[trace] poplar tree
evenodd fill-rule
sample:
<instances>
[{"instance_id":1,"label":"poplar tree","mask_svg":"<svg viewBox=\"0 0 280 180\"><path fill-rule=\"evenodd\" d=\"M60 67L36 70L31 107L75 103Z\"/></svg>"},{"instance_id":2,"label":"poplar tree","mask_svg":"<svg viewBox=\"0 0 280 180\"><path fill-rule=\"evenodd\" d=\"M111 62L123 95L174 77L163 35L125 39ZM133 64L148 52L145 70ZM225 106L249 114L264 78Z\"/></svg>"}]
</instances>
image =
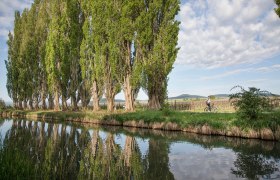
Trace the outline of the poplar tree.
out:
<instances>
[{"instance_id":1,"label":"poplar tree","mask_svg":"<svg viewBox=\"0 0 280 180\"><path fill-rule=\"evenodd\" d=\"M146 90L149 98L148 104L151 109L160 109L164 103L167 96L167 84L168 80L167 76L171 71L177 55L178 51L177 44L179 28L179 22L174 18L178 14L179 8L179 0L160 0L156 1L152 1L146 2L146 13L142 14L139 24L141 24L139 29L139 36L141 44L141 51L143 52L144 66L143 86Z\"/></svg>"},{"instance_id":2,"label":"poplar tree","mask_svg":"<svg viewBox=\"0 0 280 180\"><path fill-rule=\"evenodd\" d=\"M48 95L47 77L46 70L46 65L45 61L46 51L46 42L48 35L49 16L47 11L49 10L47 5L47 1L45 0L41 0L39 4L37 5L38 11L38 17L35 28L36 43L37 51L37 58L36 56L38 63L38 81L40 82L38 85L38 89L40 93L42 109L46 109L47 107L46 103L46 99ZM53 109L53 103L52 98L50 95L48 100L49 104L49 108Z\"/></svg>"},{"instance_id":3,"label":"poplar tree","mask_svg":"<svg viewBox=\"0 0 280 180\"><path fill-rule=\"evenodd\" d=\"M46 44L46 55L45 59L49 90L54 94L54 110L59 110L59 99L61 92L61 82L60 75L62 63L59 44L60 46L62 43L60 37L60 29L59 31L60 25L60 17L61 19L60 5L58 0L52 0L50 4L51 5L50 14L50 18L51 20L49 26L49 31Z\"/></svg>"},{"instance_id":4,"label":"poplar tree","mask_svg":"<svg viewBox=\"0 0 280 180\"><path fill-rule=\"evenodd\" d=\"M105 95L107 102L107 111L114 111L114 98L116 94L120 91L120 86L119 82L117 78L117 64L119 56L119 50L116 42L117 36L116 32L118 31L117 24L118 26L118 14L116 13L116 9L119 5L119 1L115 1L105 0L107 1L100 0L96 0L92 7L93 14L92 17L93 21L92 30L94 37L93 41L94 47L94 59L93 82L94 83L94 78L97 78L96 84L98 89L93 88L93 95L93 99L95 99L95 103L97 103L99 93L95 92L96 91L101 92L99 81L100 83L104 82ZM94 88L95 84L93 84Z\"/></svg>"},{"instance_id":5,"label":"poplar tree","mask_svg":"<svg viewBox=\"0 0 280 180\"><path fill-rule=\"evenodd\" d=\"M30 23L28 16L29 11L28 9L24 9L24 10L21 17L21 32L22 30L21 39L22 37L21 42L19 48L19 57L18 61L19 75L19 79L20 95L23 100L23 108L26 109L28 108L28 99L29 101L32 94L31 83L30 79L32 75L30 73L29 64L31 52L30 51L30 33L28 24Z\"/></svg>"},{"instance_id":6,"label":"poplar tree","mask_svg":"<svg viewBox=\"0 0 280 180\"><path fill-rule=\"evenodd\" d=\"M11 63L7 63L11 66L7 68L7 72L9 75L9 77L13 77L11 79L12 82L9 82L9 87L12 89L8 89L9 96L13 99L14 103L20 109L22 109L22 105L23 97L21 96L20 89L20 83L19 72L20 74L19 67L19 59L20 61L19 51L22 37L21 36L22 31L21 24L21 16L19 11L15 11L14 30L14 34L13 39L10 43L8 52L9 52L10 57L8 57ZM11 34L9 37L11 38Z\"/></svg>"},{"instance_id":7,"label":"poplar tree","mask_svg":"<svg viewBox=\"0 0 280 180\"><path fill-rule=\"evenodd\" d=\"M9 97L13 100L13 106L16 108L18 108L18 104L17 85L18 72L15 65L16 61L14 58L15 53L13 50L13 44L14 38L12 33L10 32L9 31L7 44L8 46L8 58L9 59L5 60L5 63L7 71L7 79L6 86L8 93Z\"/></svg>"},{"instance_id":8,"label":"poplar tree","mask_svg":"<svg viewBox=\"0 0 280 180\"><path fill-rule=\"evenodd\" d=\"M83 31L83 38L81 43L80 52L80 65L81 69L82 79L81 85L79 89L79 96L81 100L82 107L85 108L88 104L91 98L90 94L91 82L92 69L91 71L94 55L93 44L92 39L93 41L92 30L92 16L91 5L92 1L88 2L84 0L82 2L81 0L81 5L84 18L84 21L82 29Z\"/></svg>"},{"instance_id":9,"label":"poplar tree","mask_svg":"<svg viewBox=\"0 0 280 180\"><path fill-rule=\"evenodd\" d=\"M69 94L71 98L71 104L73 109L76 110L77 108L77 99L78 101L77 93L80 82L79 82L81 78L80 75L80 67L79 63L80 55L80 47L83 35L82 27L83 23L83 17L81 11L81 4L76 0L67 0L67 19L68 25L67 29L69 38L69 48L70 70L70 75L69 79L70 85L69 90Z\"/></svg>"},{"instance_id":10,"label":"poplar tree","mask_svg":"<svg viewBox=\"0 0 280 180\"><path fill-rule=\"evenodd\" d=\"M123 89L125 96L125 107L127 111L134 111L135 107L134 102L140 88L140 81L142 69L142 64L141 60L138 55L137 49L135 45L136 43L135 39L137 34L137 25L136 23L142 10L145 11L145 6L144 1L132 0L126 0L122 2L120 12L119 10L120 16L119 31L117 31L119 35L119 45L121 54L119 67L121 74L120 72L121 81L123 85Z\"/></svg>"},{"instance_id":11,"label":"poplar tree","mask_svg":"<svg viewBox=\"0 0 280 180\"><path fill-rule=\"evenodd\" d=\"M60 73L61 92L62 106L62 110L66 110L67 108L67 101L69 97L70 89L71 71L71 57L70 53L71 49L71 42L70 35L71 27L70 27L72 23L69 17L68 11L69 5L69 0L60 0L58 1L59 11L59 17L60 17L58 22L59 26L58 25L57 30L59 33L59 41L58 45L59 51L58 50L60 61L60 68L59 75Z\"/></svg>"},{"instance_id":12,"label":"poplar tree","mask_svg":"<svg viewBox=\"0 0 280 180\"><path fill-rule=\"evenodd\" d=\"M83 9L85 20L83 26L83 35L84 35L80 51L81 56L80 63L82 72L83 82L83 95L89 94L87 93L91 86L92 91L93 103L93 110L96 111L100 110L99 101L103 94L103 89L104 85L103 78L104 74L102 73L104 65L102 65L101 58L100 48L101 42L102 33L101 29L99 29L101 25L98 21L103 19L102 3L102 1L98 2L98 1L94 2L90 1L91 2L84 1L83 5ZM96 49L100 51L98 53ZM84 101L88 102L86 99Z\"/></svg>"},{"instance_id":13,"label":"poplar tree","mask_svg":"<svg viewBox=\"0 0 280 180\"><path fill-rule=\"evenodd\" d=\"M27 50L24 50L27 52L26 57L27 57L28 65L29 79L28 77L29 83L29 87L30 91L28 97L29 95L29 108L32 109L34 108L37 109L39 108L40 94L40 71L39 66L40 62L38 57L39 53L37 44L38 38L38 36L36 36L36 27L38 16L38 10L39 12L38 6L40 2L40 0L35 0L31 7L30 11L28 13L27 34L29 35L27 39Z\"/></svg>"},{"instance_id":14,"label":"poplar tree","mask_svg":"<svg viewBox=\"0 0 280 180\"><path fill-rule=\"evenodd\" d=\"M121 73L124 73L119 71L119 67L118 65L120 62L121 54L118 41L119 39L119 33L118 35L119 29L120 16L118 11L121 7L121 1L114 1L108 0L103 2L104 5L106 3L104 11L105 21L104 28L105 26L104 32L104 36L105 44L103 48L103 61L105 68L104 67L105 73L104 77L105 87L105 94L107 102L107 110L111 112L114 111L115 106L114 101L116 94L121 91L121 87L119 79Z\"/></svg>"}]
</instances>

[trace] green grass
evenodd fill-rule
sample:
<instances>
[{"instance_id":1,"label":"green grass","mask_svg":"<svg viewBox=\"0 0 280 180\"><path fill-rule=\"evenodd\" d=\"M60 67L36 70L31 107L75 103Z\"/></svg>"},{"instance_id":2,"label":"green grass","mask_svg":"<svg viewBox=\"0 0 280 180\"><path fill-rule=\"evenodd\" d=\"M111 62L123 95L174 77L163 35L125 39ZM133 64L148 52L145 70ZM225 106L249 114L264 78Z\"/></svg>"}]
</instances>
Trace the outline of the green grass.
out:
<instances>
[{"instance_id":1,"label":"green grass","mask_svg":"<svg viewBox=\"0 0 280 180\"><path fill-rule=\"evenodd\" d=\"M136 111L138 112L119 114L108 115L107 114L106 119L115 119L118 121L123 122L131 120L135 120L137 121L142 120L146 123L155 122L170 122L175 123L183 127L201 125L207 124L215 128L224 128L224 127L235 119L235 114L229 113L204 113L182 112L176 112L172 111L168 114L170 115L165 115L164 112L160 111Z\"/></svg>"},{"instance_id":2,"label":"green grass","mask_svg":"<svg viewBox=\"0 0 280 180\"><path fill-rule=\"evenodd\" d=\"M139 111L130 113L116 114L111 114L107 115L102 119L114 119L120 122L123 122L133 120L138 121L142 120L146 123L155 122L170 122L178 124L182 127L195 126L201 126L206 124L216 129L223 129L228 127L235 126L239 127L242 129L254 129L269 128L276 131L277 126L280 126L280 111L276 111L268 113L264 113L260 119L251 121L243 120L238 119L236 113L208 113L188 112L184 112L172 111L167 115L161 111L145 111Z\"/></svg>"}]
</instances>

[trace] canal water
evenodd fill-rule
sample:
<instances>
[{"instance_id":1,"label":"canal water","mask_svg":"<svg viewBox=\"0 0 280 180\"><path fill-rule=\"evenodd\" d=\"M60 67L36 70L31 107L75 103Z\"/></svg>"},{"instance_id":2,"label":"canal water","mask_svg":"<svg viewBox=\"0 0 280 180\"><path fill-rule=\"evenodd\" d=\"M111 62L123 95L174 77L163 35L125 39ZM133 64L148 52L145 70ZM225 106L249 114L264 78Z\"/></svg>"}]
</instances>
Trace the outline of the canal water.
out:
<instances>
[{"instance_id":1,"label":"canal water","mask_svg":"<svg viewBox=\"0 0 280 180\"><path fill-rule=\"evenodd\" d=\"M84 125L71 123L51 122L5 119L0 119L0 179L145 179L149 180L156 179L177 179L181 180L194 179L204 180L211 179L217 180L222 179L280 179L280 143L278 142L249 139L233 138L218 136L206 136L189 133L160 131L141 129L116 127L112 126L100 126L85 124Z\"/></svg>"}]
</instances>

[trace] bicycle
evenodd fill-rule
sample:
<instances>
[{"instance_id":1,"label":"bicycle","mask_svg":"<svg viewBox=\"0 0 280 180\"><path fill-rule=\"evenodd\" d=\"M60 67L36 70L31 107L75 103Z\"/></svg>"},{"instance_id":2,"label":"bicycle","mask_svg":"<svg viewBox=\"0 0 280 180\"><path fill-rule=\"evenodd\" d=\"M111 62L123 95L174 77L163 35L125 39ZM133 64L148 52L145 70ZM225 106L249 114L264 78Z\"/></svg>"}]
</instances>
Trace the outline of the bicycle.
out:
<instances>
[{"instance_id":1,"label":"bicycle","mask_svg":"<svg viewBox=\"0 0 280 180\"><path fill-rule=\"evenodd\" d=\"M204 112L218 112L218 108L215 106L213 105L215 104L211 105L211 106L210 110L208 106L204 108Z\"/></svg>"}]
</instances>

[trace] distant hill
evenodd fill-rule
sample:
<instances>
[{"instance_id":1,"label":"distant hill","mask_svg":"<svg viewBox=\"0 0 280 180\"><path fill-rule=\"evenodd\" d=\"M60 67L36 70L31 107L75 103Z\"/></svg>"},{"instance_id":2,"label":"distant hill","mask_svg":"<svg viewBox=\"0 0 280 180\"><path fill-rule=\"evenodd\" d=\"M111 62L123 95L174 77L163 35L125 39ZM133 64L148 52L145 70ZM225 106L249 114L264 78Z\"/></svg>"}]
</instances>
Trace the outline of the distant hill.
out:
<instances>
[{"instance_id":1,"label":"distant hill","mask_svg":"<svg viewBox=\"0 0 280 180\"><path fill-rule=\"evenodd\" d=\"M180 95L175 97L170 97L167 99L188 99L203 98L207 98L205 96L195 95L185 94Z\"/></svg>"},{"instance_id":2,"label":"distant hill","mask_svg":"<svg viewBox=\"0 0 280 180\"><path fill-rule=\"evenodd\" d=\"M195 99L200 98L198 99L207 98L206 96L194 95L187 94L183 94L175 97L170 97L167 99ZM215 96L217 98L228 98L229 96L229 94L214 94L216 95L212 95L210 96Z\"/></svg>"}]
</instances>

